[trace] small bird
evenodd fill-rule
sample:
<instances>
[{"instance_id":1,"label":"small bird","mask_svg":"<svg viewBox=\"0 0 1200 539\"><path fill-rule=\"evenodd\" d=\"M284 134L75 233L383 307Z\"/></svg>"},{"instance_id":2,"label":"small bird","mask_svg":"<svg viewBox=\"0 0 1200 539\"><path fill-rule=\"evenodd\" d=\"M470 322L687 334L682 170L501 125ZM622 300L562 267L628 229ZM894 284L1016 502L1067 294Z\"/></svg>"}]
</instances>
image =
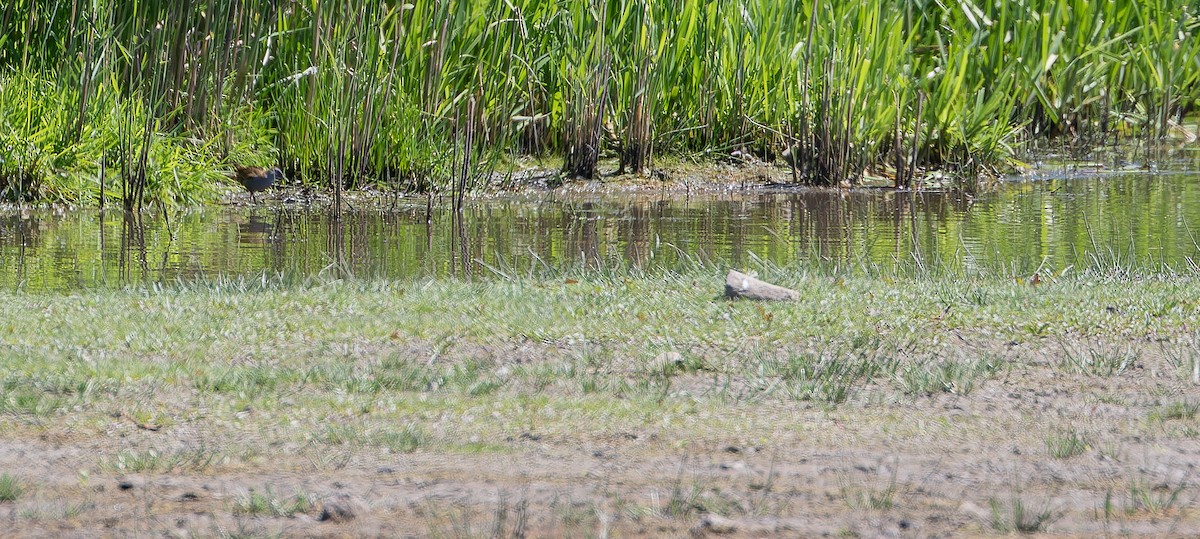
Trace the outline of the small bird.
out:
<instances>
[{"instance_id":1,"label":"small bird","mask_svg":"<svg viewBox=\"0 0 1200 539\"><path fill-rule=\"evenodd\" d=\"M237 180L252 195L252 202L255 201L254 193L263 191L271 187L277 179L283 178L283 172L278 168L273 168L268 171L260 167L251 167L235 166L235 173L230 175L231 178Z\"/></svg>"}]
</instances>

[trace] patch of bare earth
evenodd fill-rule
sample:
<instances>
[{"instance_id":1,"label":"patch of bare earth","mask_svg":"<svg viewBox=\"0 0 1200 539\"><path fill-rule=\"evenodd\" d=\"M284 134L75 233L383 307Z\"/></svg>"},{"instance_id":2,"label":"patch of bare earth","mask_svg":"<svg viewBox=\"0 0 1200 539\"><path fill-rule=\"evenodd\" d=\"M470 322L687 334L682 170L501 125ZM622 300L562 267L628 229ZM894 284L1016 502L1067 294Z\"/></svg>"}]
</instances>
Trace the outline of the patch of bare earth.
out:
<instances>
[{"instance_id":1,"label":"patch of bare earth","mask_svg":"<svg viewBox=\"0 0 1200 539\"><path fill-rule=\"evenodd\" d=\"M693 409L666 407L629 425L594 416L553 422L554 412L542 410L547 423L508 428L488 427L488 418L441 417L448 429L429 428L441 441L407 452L366 445L316 443L271 422L254 422L254 409L231 414L202 411L167 426L147 425L110 410L95 429L60 416L12 421L0 433L0 470L18 478L25 489L15 500L0 502L5 537L224 536L347 537L627 537L636 536L821 537L969 537L1023 532L1051 536L1194 536L1199 529L1200 425L1191 406L1200 401L1195 384L1160 357L1147 353L1118 373L1102 376L1065 369L1058 345L1003 346L1010 369L979 381L965 396L950 390L915 396L898 391L885 375L856 388L848 402L835 405L748 395L727 399L700 394ZM674 391L701 392L713 388L710 372L679 374ZM542 353L524 346L509 349L513 363L540 361Z\"/></svg>"}]
</instances>

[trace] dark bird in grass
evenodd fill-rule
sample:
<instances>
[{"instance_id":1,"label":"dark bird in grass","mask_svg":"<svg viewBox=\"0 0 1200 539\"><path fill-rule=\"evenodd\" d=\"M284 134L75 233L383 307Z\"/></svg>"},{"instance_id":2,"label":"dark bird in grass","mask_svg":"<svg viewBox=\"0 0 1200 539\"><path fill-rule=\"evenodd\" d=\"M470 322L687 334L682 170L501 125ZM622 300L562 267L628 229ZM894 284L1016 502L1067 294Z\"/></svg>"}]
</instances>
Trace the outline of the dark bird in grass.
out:
<instances>
[{"instance_id":1,"label":"dark bird in grass","mask_svg":"<svg viewBox=\"0 0 1200 539\"><path fill-rule=\"evenodd\" d=\"M283 178L283 172L278 168L274 168L267 170L260 167L251 167L235 166L235 172L230 176L239 182L252 195L252 202L255 201L254 194L269 188L279 179Z\"/></svg>"}]
</instances>

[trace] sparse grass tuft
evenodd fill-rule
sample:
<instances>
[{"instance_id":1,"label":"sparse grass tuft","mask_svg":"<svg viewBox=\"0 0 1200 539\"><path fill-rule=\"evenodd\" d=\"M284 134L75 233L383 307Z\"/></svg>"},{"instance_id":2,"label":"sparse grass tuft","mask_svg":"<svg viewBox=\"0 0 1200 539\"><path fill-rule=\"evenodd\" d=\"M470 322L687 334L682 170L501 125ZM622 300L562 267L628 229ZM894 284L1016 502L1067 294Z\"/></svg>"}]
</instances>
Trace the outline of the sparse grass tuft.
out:
<instances>
[{"instance_id":1,"label":"sparse grass tuft","mask_svg":"<svg viewBox=\"0 0 1200 539\"><path fill-rule=\"evenodd\" d=\"M372 444L382 446L395 453L409 453L429 444L429 438L418 426L410 425L400 430L380 430L372 433L370 439Z\"/></svg>"},{"instance_id":2,"label":"sparse grass tuft","mask_svg":"<svg viewBox=\"0 0 1200 539\"><path fill-rule=\"evenodd\" d=\"M279 498L269 487L262 492L252 491L247 495L238 497L234 501L233 513L237 515L260 516L290 517L298 513L306 512L312 508L313 504L309 496L301 494L286 498Z\"/></svg>"},{"instance_id":3,"label":"sparse grass tuft","mask_svg":"<svg viewBox=\"0 0 1200 539\"><path fill-rule=\"evenodd\" d=\"M219 451L204 449L181 450L165 454L153 449L145 451L122 451L112 458L103 462L100 467L110 470L125 473L186 471L193 472L206 470L220 463L224 457Z\"/></svg>"},{"instance_id":4,"label":"sparse grass tuft","mask_svg":"<svg viewBox=\"0 0 1200 539\"><path fill-rule=\"evenodd\" d=\"M16 501L22 495L25 490L17 478L7 473L0 474L0 502L9 502Z\"/></svg>"},{"instance_id":5,"label":"sparse grass tuft","mask_svg":"<svg viewBox=\"0 0 1200 539\"><path fill-rule=\"evenodd\" d=\"M1037 533L1046 531L1046 528L1059 516L1049 508L1033 510L1017 494L1007 504L994 498L988 501L991 511L991 527L999 533Z\"/></svg>"},{"instance_id":6,"label":"sparse grass tuft","mask_svg":"<svg viewBox=\"0 0 1200 539\"><path fill-rule=\"evenodd\" d=\"M1190 420L1195 419L1200 412L1200 401L1184 400L1176 401L1151 412L1150 417L1153 420L1165 421L1170 420Z\"/></svg>"},{"instance_id":7,"label":"sparse grass tuft","mask_svg":"<svg viewBox=\"0 0 1200 539\"><path fill-rule=\"evenodd\" d=\"M855 387L887 368L885 361L880 361L876 354L878 343L871 343L860 347L843 348L833 346L818 351L795 351L779 354L756 352L757 368L752 372L764 377L758 384L768 387L775 387L790 399L836 404L846 401Z\"/></svg>"},{"instance_id":8,"label":"sparse grass tuft","mask_svg":"<svg viewBox=\"0 0 1200 539\"><path fill-rule=\"evenodd\" d=\"M368 446L383 447L394 453L408 453L428 444L428 438L418 425L409 425L400 430L391 429L386 427L370 430L366 427L358 425L341 423L335 423L326 426L322 435L317 438L318 441L331 445Z\"/></svg>"},{"instance_id":9,"label":"sparse grass tuft","mask_svg":"<svg viewBox=\"0 0 1200 539\"><path fill-rule=\"evenodd\" d=\"M261 527L245 521L238 521L236 529L230 529L220 528L216 529L212 535L221 539L280 539L285 536L283 531L269 531ZM203 534L195 534L202 536Z\"/></svg>"},{"instance_id":10,"label":"sparse grass tuft","mask_svg":"<svg viewBox=\"0 0 1200 539\"><path fill-rule=\"evenodd\" d=\"M844 484L839 489L841 497L850 509L876 510L884 510L892 508L895 502L896 486L893 481L882 488L854 487Z\"/></svg>"},{"instance_id":11,"label":"sparse grass tuft","mask_svg":"<svg viewBox=\"0 0 1200 539\"><path fill-rule=\"evenodd\" d=\"M444 510L432 500L417 507L415 512L425 520L426 530L425 536L442 539L466 539L478 537L505 538L522 538L527 536L529 520L529 501L524 499L511 503L506 492L501 492L488 521L481 523L481 511L468 506L458 506L448 510Z\"/></svg>"},{"instance_id":12,"label":"sparse grass tuft","mask_svg":"<svg viewBox=\"0 0 1200 539\"><path fill-rule=\"evenodd\" d=\"M1135 366L1140 352L1131 344L1116 346L1092 343L1088 341L1072 342L1065 340L1059 340L1063 354L1062 367L1068 371L1086 375L1107 377L1112 376L1119 376Z\"/></svg>"},{"instance_id":13,"label":"sparse grass tuft","mask_svg":"<svg viewBox=\"0 0 1200 539\"><path fill-rule=\"evenodd\" d=\"M927 360L908 363L900 367L895 376L901 390L906 394L927 396L943 392L966 396L974 390L981 377L989 377L1001 369L1004 364L996 359L978 360Z\"/></svg>"},{"instance_id":14,"label":"sparse grass tuft","mask_svg":"<svg viewBox=\"0 0 1200 539\"><path fill-rule=\"evenodd\" d=\"M75 503L64 501L56 501L51 503L40 504L22 509L17 513L22 519L51 522L74 519L95 508L97 504L90 502L81 502Z\"/></svg>"},{"instance_id":15,"label":"sparse grass tuft","mask_svg":"<svg viewBox=\"0 0 1200 539\"><path fill-rule=\"evenodd\" d=\"M672 486L668 499L661 509L662 515L671 518L680 518L695 514L703 510L701 499L704 492L703 487L695 483L685 485L680 481Z\"/></svg>"},{"instance_id":16,"label":"sparse grass tuft","mask_svg":"<svg viewBox=\"0 0 1200 539\"><path fill-rule=\"evenodd\" d=\"M1168 514L1180 506L1181 496L1187 489L1186 483L1180 483L1174 486L1167 483L1161 483L1152 485L1142 480L1132 480L1126 492L1124 512L1130 515L1142 513L1158 516L1162 516Z\"/></svg>"},{"instance_id":17,"label":"sparse grass tuft","mask_svg":"<svg viewBox=\"0 0 1200 539\"><path fill-rule=\"evenodd\" d=\"M67 400L58 395L47 393L37 388L13 388L0 398L0 411L20 415L27 415L35 417L47 417L56 413L66 405Z\"/></svg>"},{"instance_id":18,"label":"sparse grass tuft","mask_svg":"<svg viewBox=\"0 0 1200 539\"><path fill-rule=\"evenodd\" d=\"M895 502L894 498L898 490L897 483L899 468L899 458L888 465L891 471L890 477L881 487L877 482L867 482L873 478L865 478L860 482L855 484L845 477L839 478L839 489L842 499L851 509L874 510L884 510L892 508Z\"/></svg>"},{"instance_id":19,"label":"sparse grass tuft","mask_svg":"<svg viewBox=\"0 0 1200 539\"><path fill-rule=\"evenodd\" d=\"M1048 451L1052 457L1059 459L1066 459L1081 455L1087 452L1090 444L1087 438L1079 432L1073 430L1069 430L1064 432L1059 432L1052 434L1046 438L1045 443Z\"/></svg>"},{"instance_id":20,"label":"sparse grass tuft","mask_svg":"<svg viewBox=\"0 0 1200 539\"><path fill-rule=\"evenodd\" d=\"M1189 503L1181 498L1189 486L1183 482L1173 486L1165 482L1152 485L1142 478L1135 478L1130 480L1124 493L1107 492L1103 504L1103 516L1106 521L1115 518L1148 515L1152 517L1162 517L1170 515Z\"/></svg>"}]
</instances>

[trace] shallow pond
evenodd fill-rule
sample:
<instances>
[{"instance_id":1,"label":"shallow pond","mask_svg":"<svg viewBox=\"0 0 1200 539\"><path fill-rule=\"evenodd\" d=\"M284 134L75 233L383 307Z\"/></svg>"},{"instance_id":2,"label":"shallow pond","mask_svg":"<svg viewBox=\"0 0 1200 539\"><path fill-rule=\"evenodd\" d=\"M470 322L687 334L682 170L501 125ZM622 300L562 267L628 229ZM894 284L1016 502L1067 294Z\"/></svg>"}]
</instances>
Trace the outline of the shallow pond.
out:
<instances>
[{"instance_id":1,"label":"shallow pond","mask_svg":"<svg viewBox=\"0 0 1200 539\"><path fill-rule=\"evenodd\" d=\"M281 275L296 279L345 275L394 278L456 274L523 274L567 266L616 267L631 265L653 270L687 267L699 261L753 269L761 259L780 266L820 263L863 269L924 268L996 272L1027 276L1038 270L1189 267L1200 254L1200 175L1190 172L1163 174L1131 172L1107 175L1079 174L1010 182L974 198L948 193L912 193L865 189L852 191L747 189L693 194L645 191L594 195L541 192L468 202L460 222L449 209L449 200L436 201L430 214L426 198L364 201L335 220L321 205L278 204L214 207L161 216L161 212L146 213L138 223L117 211L8 211L0 214L0 287L55 290L194 279L198 277Z\"/></svg>"}]
</instances>

